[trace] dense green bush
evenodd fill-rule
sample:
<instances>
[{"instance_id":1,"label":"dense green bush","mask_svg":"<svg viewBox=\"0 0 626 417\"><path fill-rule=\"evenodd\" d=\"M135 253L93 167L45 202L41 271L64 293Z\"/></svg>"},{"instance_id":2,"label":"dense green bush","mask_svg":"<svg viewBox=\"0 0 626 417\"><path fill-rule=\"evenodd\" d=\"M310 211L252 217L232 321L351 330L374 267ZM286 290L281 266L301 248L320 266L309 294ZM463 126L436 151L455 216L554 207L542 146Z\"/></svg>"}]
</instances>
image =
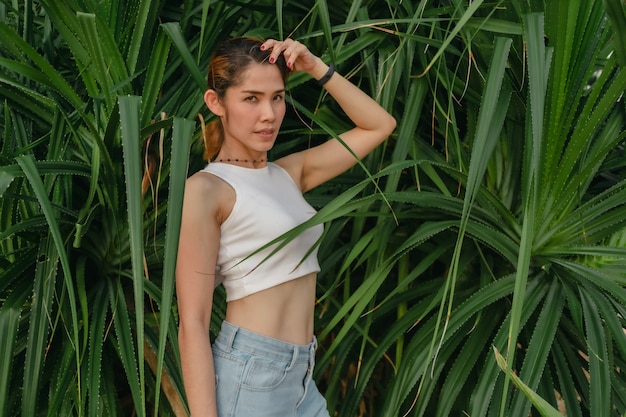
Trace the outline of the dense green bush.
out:
<instances>
[{"instance_id":1,"label":"dense green bush","mask_svg":"<svg viewBox=\"0 0 626 417\"><path fill-rule=\"evenodd\" d=\"M206 64L216 43L232 35L296 37L388 108L400 123L394 135L353 170L306 195L319 212L312 222L325 222L316 324L320 346L316 378L326 394L331 414L338 416L498 416L558 415L558 408L571 416L618 416L626 414L626 335L626 175L625 162L626 12L621 0L535 0L333 1L172 1L0 0L0 361L0 415L186 415L178 355L173 275L184 178L202 166L198 116L210 119L202 100ZM346 121L331 100L302 74L289 79L289 116L272 157L327 139L345 128ZM214 332L223 316L223 294L217 293Z\"/></svg>"}]
</instances>

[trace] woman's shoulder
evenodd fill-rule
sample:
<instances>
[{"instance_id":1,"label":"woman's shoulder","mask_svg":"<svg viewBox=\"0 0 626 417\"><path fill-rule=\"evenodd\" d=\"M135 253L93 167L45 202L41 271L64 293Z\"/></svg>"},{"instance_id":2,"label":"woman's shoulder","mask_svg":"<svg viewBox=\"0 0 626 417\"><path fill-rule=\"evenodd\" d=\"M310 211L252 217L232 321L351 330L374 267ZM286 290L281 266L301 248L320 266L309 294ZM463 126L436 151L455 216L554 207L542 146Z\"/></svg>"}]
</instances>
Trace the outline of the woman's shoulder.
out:
<instances>
[{"instance_id":1,"label":"woman's shoulder","mask_svg":"<svg viewBox=\"0 0 626 417\"><path fill-rule=\"evenodd\" d=\"M206 171L199 171L187 178L185 186L185 204L189 204L206 214L213 213L220 220L225 219L232 209L236 198L236 194L232 187L220 178Z\"/></svg>"},{"instance_id":2,"label":"woman's shoulder","mask_svg":"<svg viewBox=\"0 0 626 417\"><path fill-rule=\"evenodd\" d=\"M219 191L223 184L223 182L220 178L213 174L205 170L202 170L195 173L187 178L185 186L186 190L193 191L204 192Z\"/></svg>"}]
</instances>

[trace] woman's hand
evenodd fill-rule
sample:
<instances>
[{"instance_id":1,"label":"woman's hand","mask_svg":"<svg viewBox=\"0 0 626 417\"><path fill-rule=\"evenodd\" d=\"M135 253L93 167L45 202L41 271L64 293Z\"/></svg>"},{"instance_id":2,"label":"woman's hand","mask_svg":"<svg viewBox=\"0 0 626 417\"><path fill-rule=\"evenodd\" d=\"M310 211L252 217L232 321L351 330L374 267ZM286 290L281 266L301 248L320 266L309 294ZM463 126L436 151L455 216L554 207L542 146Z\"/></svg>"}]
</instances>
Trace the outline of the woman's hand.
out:
<instances>
[{"instance_id":1,"label":"woman's hand","mask_svg":"<svg viewBox=\"0 0 626 417\"><path fill-rule=\"evenodd\" d=\"M373 99L341 75L335 71L322 87L331 95L354 124L353 128L339 135L341 141L329 140L317 146L281 158L275 162L287 170L303 192L308 191L349 169L381 143L391 134L396 125L395 119ZM314 55L302 44L289 38L282 42L271 39L263 43L261 47L271 51L269 59L273 64L282 52L291 71L302 70L318 81L328 73L329 67L318 57Z\"/></svg>"},{"instance_id":2,"label":"woman's hand","mask_svg":"<svg viewBox=\"0 0 626 417\"><path fill-rule=\"evenodd\" d=\"M321 78L329 68L321 59L310 52L306 46L299 42L289 38L283 41L279 41L274 39L269 39L262 44L261 49L271 51L270 58L270 63L274 63L282 53L286 61L287 66L293 71L302 71L306 72L316 79Z\"/></svg>"}]
</instances>

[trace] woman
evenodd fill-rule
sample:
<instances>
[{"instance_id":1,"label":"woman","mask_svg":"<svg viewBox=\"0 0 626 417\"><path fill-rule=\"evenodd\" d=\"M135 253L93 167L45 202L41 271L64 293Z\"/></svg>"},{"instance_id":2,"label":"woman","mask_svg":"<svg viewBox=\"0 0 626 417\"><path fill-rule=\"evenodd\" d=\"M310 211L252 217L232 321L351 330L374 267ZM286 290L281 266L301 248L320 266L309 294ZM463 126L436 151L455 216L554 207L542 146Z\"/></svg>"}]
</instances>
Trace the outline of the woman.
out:
<instances>
[{"instance_id":1,"label":"woman","mask_svg":"<svg viewBox=\"0 0 626 417\"><path fill-rule=\"evenodd\" d=\"M274 247L258 252L259 248L313 216L315 212L303 199L302 194L349 169L357 160L339 141L333 139L315 147L268 162L267 153L274 144L285 113L285 81L289 72L304 71L319 82L338 103L356 127L339 136L360 159L383 141L395 129L395 120L373 100L298 42L290 39L261 41L248 38L236 38L225 42L216 50L209 67L209 87L204 96L206 105L217 117L217 124L205 130L206 158L211 161L205 169L191 176L186 184L176 278L180 320L179 339L184 383L192 417L265 416L328 416L326 402L311 380L316 342L313 331L316 278L319 267L315 251L311 251L322 232L322 225L308 229L270 257ZM227 295L226 319L214 344L210 346L209 331L214 286L224 283Z\"/></svg>"}]
</instances>

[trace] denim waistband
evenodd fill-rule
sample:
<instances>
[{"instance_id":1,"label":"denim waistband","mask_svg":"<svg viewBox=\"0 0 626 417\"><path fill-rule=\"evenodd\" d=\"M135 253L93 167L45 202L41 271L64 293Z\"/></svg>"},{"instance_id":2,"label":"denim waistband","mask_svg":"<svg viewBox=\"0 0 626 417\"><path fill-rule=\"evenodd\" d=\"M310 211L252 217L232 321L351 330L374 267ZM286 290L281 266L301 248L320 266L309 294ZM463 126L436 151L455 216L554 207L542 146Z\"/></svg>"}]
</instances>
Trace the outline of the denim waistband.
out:
<instances>
[{"instance_id":1,"label":"denim waistband","mask_svg":"<svg viewBox=\"0 0 626 417\"><path fill-rule=\"evenodd\" d=\"M314 335L311 344L303 345L293 344L266 336L244 329L226 321L223 321L220 332L217 337L215 343L225 350L235 349L272 360L276 360L294 363L305 363L310 361L314 357L317 346L317 341Z\"/></svg>"}]
</instances>

